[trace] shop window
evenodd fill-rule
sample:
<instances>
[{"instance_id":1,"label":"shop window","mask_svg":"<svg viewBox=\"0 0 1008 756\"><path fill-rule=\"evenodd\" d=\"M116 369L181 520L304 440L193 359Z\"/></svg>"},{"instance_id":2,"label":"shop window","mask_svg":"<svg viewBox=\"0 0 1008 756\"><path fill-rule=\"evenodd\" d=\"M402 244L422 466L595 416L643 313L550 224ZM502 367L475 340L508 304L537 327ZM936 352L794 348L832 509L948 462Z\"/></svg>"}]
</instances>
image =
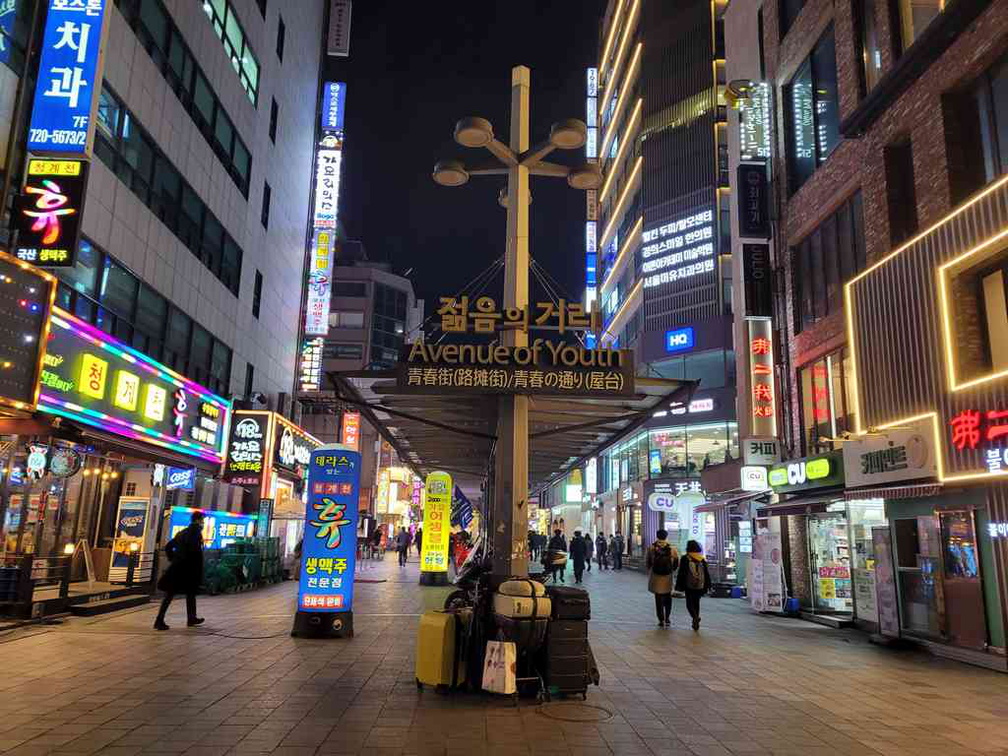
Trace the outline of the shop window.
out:
<instances>
[{"instance_id":1,"label":"shop window","mask_svg":"<svg viewBox=\"0 0 1008 756\"><path fill-rule=\"evenodd\" d=\"M805 3L805 0L779 0L780 20L780 37L783 38L799 15Z\"/></svg>"},{"instance_id":2,"label":"shop window","mask_svg":"<svg viewBox=\"0 0 1008 756\"><path fill-rule=\"evenodd\" d=\"M802 423L803 432L802 441L802 453L811 454L832 450L834 442L840 435L853 429L853 401L852 394L855 389L849 353L846 348L832 353L798 370L801 395Z\"/></svg>"},{"instance_id":3,"label":"shop window","mask_svg":"<svg viewBox=\"0 0 1008 756\"><path fill-rule=\"evenodd\" d=\"M660 428L649 432L650 455L647 462L652 477L658 477L656 465L660 464L660 476L696 476L706 467L738 458L738 432L736 423L718 422Z\"/></svg>"},{"instance_id":4,"label":"shop window","mask_svg":"<svg viewBox=\"0 0 1008 756\"><path fill-rule=\"evenodd\" d=\"M866 94L874 88L881 76L881 52L876 14L876 0L855 0L855 18L860 30L859 51L862 59L861 64L861 80L862 94Z\"/></svg>"},{"instance_id":5,"label":"shop window","mask_svg":"<svg viewBox=\"0 0 1008 756\"><path fill-rule=\"evenodd\" d=\"M891 245L895 247L915 234L918 228L912 147L912 142L908 139L886 146L883 151Z\"/></svg>"},{"instance_id":6,"label":"shop window","mask_svg":"<svg viewBox=\"0 0 1008 756\"><path fill-rule=\"evenodd\" d=\"M861 193L857 192L834 213L826 219L793 249L792 268L794 295L797 305L794 311L796 332L800 332L824 318L841 311L843 306L842 286L866 266Z\"/></svg>"},{"instance_id":7,"label":"shop window","mask_svg":"<svg viewBox=\"0 0 1008 756\"><path fill-rule=\"evenodd\" d=\"M921 34L943 11L948 4L948 0L896 0L898 8L900 28L900 36L903 50L908 50Z\"/></svg>"},{"instance_id":8,"label":"shop window","mask_svg":"<svg viewBox=\"0 0 1008 756\"><path fill-rule=\"evenodd\" d=\"M787 123L787 157L790 191L795 192L827 158L839 142L839 116L834 34L832 24L819 40L808 58L784 88L785 115Z\"/></svg>"}]
</instances>

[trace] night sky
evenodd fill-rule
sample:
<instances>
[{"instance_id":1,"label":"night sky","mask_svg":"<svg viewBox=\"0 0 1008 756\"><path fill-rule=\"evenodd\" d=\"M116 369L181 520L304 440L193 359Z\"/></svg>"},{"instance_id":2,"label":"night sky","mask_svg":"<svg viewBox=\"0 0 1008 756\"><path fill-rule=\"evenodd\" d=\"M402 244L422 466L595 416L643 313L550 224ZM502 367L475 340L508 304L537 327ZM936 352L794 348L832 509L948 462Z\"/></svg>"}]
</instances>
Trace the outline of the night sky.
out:
<instances>
[{"instance_id":1,"label":"night sky","mask_svg":"<svg viewBox=\"0 0 1008 756\"><path fill-rule=\"evenodd\" d=\"M353 4L350 58L328 58L326 78L347 81L346 135L341 194L341 216L349 238L363 240L371 259L390 262L397 274L413 267L412 279L429 315L436 308L437 296L453 294L504 252L505 212L497 203L498 190L507 182L503 177L473 177L465 187L441 188L431 180L432 167L439 158L489 158L487 151L462 149L452 138L454 123L463 116L478 115L489 118L500 141L508 142L511 66L521 64L531 67L531 143L547 138L550 124L565 117L585 119L585 71L596 55L598 23L606 0L507 0L472 2L405 3L401 0L370 0ZM532 178L531 255L560 282L567 296L579 299L583 296L585 194L570 188L562 178ZM554 152L548 159L572 164L583 160L583 150L574 153ZM491 286L499 296L500 278Z\"/></svg>"}]
</instances>

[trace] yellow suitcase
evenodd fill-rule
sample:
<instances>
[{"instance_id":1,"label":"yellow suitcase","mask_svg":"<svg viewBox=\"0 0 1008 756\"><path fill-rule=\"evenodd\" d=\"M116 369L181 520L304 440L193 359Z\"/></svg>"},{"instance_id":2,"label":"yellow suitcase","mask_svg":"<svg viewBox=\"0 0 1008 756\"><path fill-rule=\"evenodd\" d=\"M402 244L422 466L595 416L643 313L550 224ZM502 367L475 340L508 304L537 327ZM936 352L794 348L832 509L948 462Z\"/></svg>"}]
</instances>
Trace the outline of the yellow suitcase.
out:
<instances>
[{"instance_id":1,"label":"yellow suitcase","mask_svg":"<svg viewBox=\"0 0 1008 756\"><path fill-rule=\"evenodd\" d=\"M415 675L417 687L421 689L423 685L454 687L464 682L466 662L462 647L465 623L471 614L430 611L421 616L417 633Z\"/></svg>"}]
</instances>

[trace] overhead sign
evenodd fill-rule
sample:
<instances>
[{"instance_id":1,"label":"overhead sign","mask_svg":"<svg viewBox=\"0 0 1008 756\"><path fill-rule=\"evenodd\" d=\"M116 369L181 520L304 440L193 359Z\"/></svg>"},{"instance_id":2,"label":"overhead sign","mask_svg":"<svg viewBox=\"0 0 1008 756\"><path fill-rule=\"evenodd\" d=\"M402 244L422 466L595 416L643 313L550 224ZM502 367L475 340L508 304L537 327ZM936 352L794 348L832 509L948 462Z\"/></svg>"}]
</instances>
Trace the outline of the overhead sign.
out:
<instances>
[{"instance_id":1,"label":"overhead sign","mask_svg":"<svg viewBox=\"0 0 1008 756\"><path fill-rule=\"evenodd\" d=\"M768 244L743 244L743 270L745 306L745 315L752 316L772 317L773 313L773 274Z\"/></svg>"},{"instance_id":2,"label":"overhead sign","mask_svg":"<svg viewBox=\"0 0 1008 756\"><path fill-rule=\"evenodd\" d=\"M761 466L750 466L749 465L741 467L741 487L743 491L756 492L761 492L769 489L769 485L767 469Z\"/></svg>"},{"instance_id":3,"label":"overhead sign","mask_svg":"<svg viewBox=\"0 0 1008 756\"><path fill-rule=\"evenodd\" d=\"M844 443L843 450L846 486L853 487L892 483L918 479L936 478L937 474L936 452L931 441L932 436L922 422L913 428L904 430L889 430L882 433L850 437Z\"/></svg>"},{"instance_id":4,"label":"overhead sign","mask_svg":"<svg viewBox=\"0 0 1008 756\"><path fill-rule=\"evenodd\" d=\"M741 237L769 239L771 234L769 191L766 166L762 163L741 163L737 170L737 183L739 194L739 229Z\"/></svg>"},{"instance_id":5,"label":"overhead sign","mask_svg":"<svg viewBox=\"0 0 1008 756\"><path fill-rule=\"evenodd\" d=\"M312 451L320 445L319 441L289 421L281 415L274 413L275 436L274 441L274 465L294 472L300 475L309 466Z\"/></svg>"},{"instance_id":6,"label":"overhead sign","mask_svg":"<svg viewBox=\"0 0 1008 756\"><path fill-rule=\"evenodd\" d=\"M771 318L747 317L746 321L747 329L747 350L750 374L750 429L757 436L777 437L774 364L773 329Z\"/></svg>"},{"instance_id":7,"label":"overhead sign","mask_svg":"<svg viewBox=\"0 0 1008 756\"><path fill-rule=\"evenodd\" d=\"M423 523L424 527L423 539L421 545L421 572L447 572L449 558L448 553L453 485L451 476L447 472L436 471L429 474L426 479Z\"/></svg>"},{"instance_id":8,"label":"overhead sign","mask_svg":"<svg viewBox=\"0 0 1008 756\"><path fill-rule=\"evenodd\" d=\"M631 351L605 348L590 349L577 345L536 339L528 346L507 346L495 344L441 344L418 341L410 346L404 346L398 363L397 380L399 387L412 393L437 393L448 389L457 393L542 394L573 396L628 396L634 393L633 355Z\"/></svg>"},{"instance_id":9,"label":"overhead sign","mask_svg":"<svg viewBox=\"0 0 1008 756\"><path fill-rule=\"evenodd\" d=\"M0 339L0 404L18 409L34 410L39 390L44 348L49 332L49 316L56 290L56 279L49 274L26 266L5 253L0 252L0 320L3 324L4 338Z\"/></svg>"},{"instance_id":10,"label":"overhead sign","mask_svg":"<svg viewBox=\"0 0 1008 756\"><path fill-rule=\"evenodd\" d=\"M597 311L588 312L582 303L564 300L541 302L520 308L498 308L495 300L488 296L481 296L474 301L475 309L471 310L469 296L442 297L436 314L441 316L440 330L450 333L464 333L468 331L490 334L511 330L525 332L538 330L555 331L561 334L571 331L587 331L597 332L601 327L601 316Z\"/></svg>"},{"instance_id":11,"label":"overhead sign","mask_svg":"<svg viewBox=\"0 0 1008 756\"><path fill-rule=\"evenodd\" d=\"M359 412L350 412L348 411L343 413L341 423L341 442L345 445L355 450L360 451L361 415Z\"/></svg>"},{"instance_id":12,"label":"overhead sign","mask_svg":"<svg viewBox=\"0 0 1008 756\"><path fill-rule=\"evenodd\" d=\"M682 328L670 330L665 332L665 350L669 353L675 353L692 350L695 344L695 335L694 328L690 326Z\"/></svg>"},{"instance_id":13,"label":"overhead sign","mask_svg":"<svg viewBox=\"0 0 1008 756\"><path fill-rule=\"evenodd\" d=\"M318 448L311 453L308 475L308 491L298 595L298 610L302 612L352 612L357 537L361 457L358 452L334 444Z\"/></svg>"},{"instance_id":14,"label":"overhead sign","mask_svg":"<svg viewBox=\"0 0 1008 756\"><path fill-rule=\"evenodd\" d=\"M742 444L743 464L753 466L767 466L776 464L780 460L779 441L775 438L767 437L759 438L744 438Z\"/></svg>"},{"instance_id":15,"label":"overhead sign","mask_svg":"<svg viewBox=\"0 0 1008 756\"><path fill-rule=\"evenodd\" d=\"M344 129L344 118L346 91L346 84L342 82L325 82L323 86L321 117L321 127L324 132L335 132L342 133Z\"/></svg>"},{"instance_id":16,"label":"overhead sign","mask_svg":"<svg viewBox=\"0 0 1008 756\"><path fill-rule=\"evenodd\" d=\"M715 242L716 236L713 208L706 208L684 217L643 231L641 253L641 276L644 280L644 289L694 277L701 274L714 271Z\"/></svg>"},{"instance_id":17,"label":"overhead sign","mask_svg":"<svg viewBox=\"0 0 1008 756\"><path fill-rule=\"evenodd\" d=\"M38 407L40 411L69 419L107 432L220 464L224 457L224 434L231 410L230 402L59 308L53 308L51 331L44 356Z\"/></svg>"},{"instance_id":18,"label":"overhead sign","mask_svg":"<svg viewBox=\"0 0 1008 756\"><path fill-rule=\"evenodd\" d=\"M204 549L221 549L241 538L249 538L255 536L256 516L217 510L208 510L177 506L171 508L170 523L170 537L174 537L179 532L189 526L194 511L200 511L205 515L202 533Z\"/></svg>"},{"instance_id":19,"label":"overhead sign","mask_svg":"<svg viewBox=\"0 0 1008 756\"><path fill-rule=\"evenodd\" d=\"M32 158L28 162L24 187L15 204L15 223L18 234L15 255L20 260L43 267L74 267L76 260L76 253L86 190L89 164L85 160Z\"/></svg>"},{"instance_id":20,"label":"overhead sign","mask_svg":"<svg viewBox=\"0 0 1008 756\"><path fill-rule=\"evenodd\" d=\"M314 234L308 272L308 284L305 315L305 335L310 336L327 336L329 328L329 315L331 299L335 233L329 230L316 230Z\"/></svg>"},{"instance_id":21,"label":"overhead sign","mask_svg":"<svg viewBox=\"0 0 1008 756\"><path fill-rule=\"evenodd\" d=\"M316 154L315 204L314 209L313 228L336 230L337 222L342 151L342 138L327 134L322 140Z\"/></svg>"},{"instance_id":22,"label":"overhead sign","mask_svg":"<svg viewBox=\"0 0 1008 756\"><path fill-rule=\"evenodd\" d=\"M48 0L36 86L28 133L27 150L34 152L53 152L84 155L88 153L93 132L93 113L101 82L101 57L106 6L110 0Z\"/></svg>"},{"instance_id":23,"label":"overhead sign","mask_svg":"<svg viewBox=\"0 0 1008 756\"><path fill-rule=\"evenodd\" d=\"M777 492L793 492L845 485L843 452L837 451L826 454L779 464L769 469L768 480L770 487Z\"/></svg>"},{"instance_id":24,"label":"overhead sign","mask_svg":"<svg viewBox=\"0 0 1008 756\"><path fill-rule=\"evenodd\" d=\"M168 467L164 483L166 490L178 490L193 491L195 488L196 472L195 468L182 468Z\"/></svg>"},{"instance_id":25,"label":"overhead sign","mask_svg":"<svg viewBox=\"0 0 1008 756\"><path fill-rule=\"evenodd\" d=\"M270 415L266 412L238 411L233 419L227 450L227 458L224 471L224 480L235 485L250 487L254 487L260 484L264 471L266 456L266 446Z\"/></svg>"}]
</instances>

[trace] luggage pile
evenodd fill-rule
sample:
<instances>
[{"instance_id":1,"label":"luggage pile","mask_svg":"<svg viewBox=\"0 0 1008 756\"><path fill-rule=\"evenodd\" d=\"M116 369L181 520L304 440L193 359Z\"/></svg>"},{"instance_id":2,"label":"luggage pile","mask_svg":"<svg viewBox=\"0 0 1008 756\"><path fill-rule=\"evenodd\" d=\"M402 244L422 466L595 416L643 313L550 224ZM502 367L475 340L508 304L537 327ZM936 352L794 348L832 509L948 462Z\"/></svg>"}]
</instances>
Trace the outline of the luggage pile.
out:
<instances>
[{"instance_id":1,"label":"luggage pile","mask_svg":"<svg viewBox=\"0 0 1008 756\"><path fill-rule=\"evenodd\" d=\"M551 586L546 590L551 600L551 619L549 623L546 642L540 654L540 662L548 694L580 694L586 699L588 685L592 676L591 652L588 641L588 621L590 617L590 599L587 591L578 588L561 586Z\"/></svg>"},{"instance_id":2,"label":"luggage pile","mask_svg":"<svg viewBox=\"0 0 1008 756\"><path fill-rule=\"evenodd\" d=\"M515 643L519 652L535 652L542 644L546 635L552 607L551 599L547 595L547 589L542 583L529 579L507 581L501 584L493 597L493 612L496 625L504 639Z\"/></svg>"},{"instance_id":3,"label":"luggage pile","mask_svg":"<svg viewBox=\"0 0 1008 756\"><path fill-rule=\"evenodd\" d=\"M467 608L454 612L431 611L421 616L417 637L415 669L415 679L418 690L426 684L443 691L454 688L464 683L466 679L466 631L472 619L472 610Z\"/></svg>"}]
</instances>

